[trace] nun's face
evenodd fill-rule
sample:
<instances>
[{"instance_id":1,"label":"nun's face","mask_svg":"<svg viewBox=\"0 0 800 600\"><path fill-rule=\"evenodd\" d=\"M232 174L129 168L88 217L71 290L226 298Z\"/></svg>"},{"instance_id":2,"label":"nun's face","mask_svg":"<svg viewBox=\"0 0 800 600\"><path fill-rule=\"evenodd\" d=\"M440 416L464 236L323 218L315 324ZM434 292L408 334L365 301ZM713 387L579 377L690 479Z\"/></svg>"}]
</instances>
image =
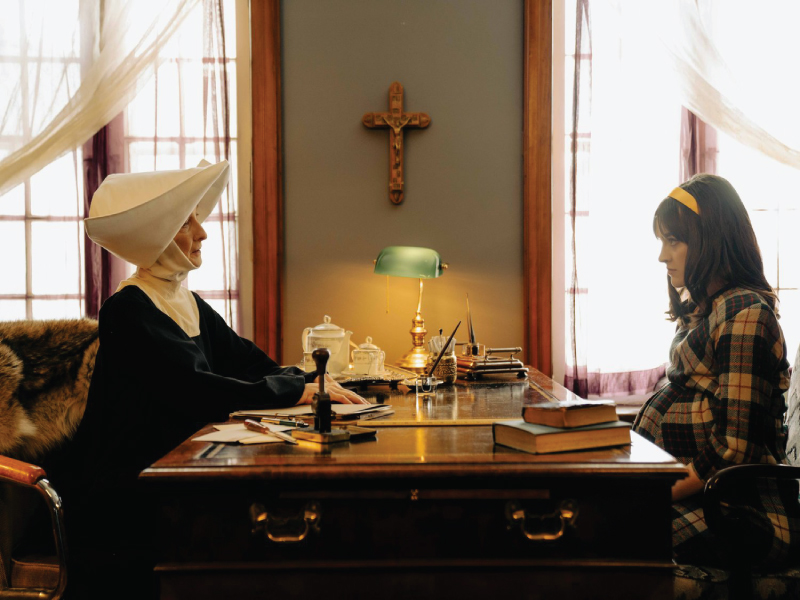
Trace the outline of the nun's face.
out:
<instances>
[{"instance_id":1,"label":"nun's face","mask_svg":"<svg viewBox=\"0 0 800 600\"><path fill-rule=\"evenodd\" d=\"M198 220L194 212L187 220L176 235L174 240L180 249L195 267L199 267L202 263L201 251L202 241L207 238L207 234Z\"/></svg>"}]
</instances>

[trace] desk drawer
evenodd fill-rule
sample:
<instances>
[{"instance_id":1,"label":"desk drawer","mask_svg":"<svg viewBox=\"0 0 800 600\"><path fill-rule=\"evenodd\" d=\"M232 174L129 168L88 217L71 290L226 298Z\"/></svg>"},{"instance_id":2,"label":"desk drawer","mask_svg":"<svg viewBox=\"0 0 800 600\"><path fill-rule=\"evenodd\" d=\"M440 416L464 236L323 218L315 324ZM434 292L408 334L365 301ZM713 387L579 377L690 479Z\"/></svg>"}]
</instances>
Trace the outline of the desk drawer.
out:
<instances>
[{"instance_id":1,"label":"desk drawer","mask_svg":"<svg viewBox=\"0 0 800 600\"><path fill-rule=\"evenodd\" d=\"M162 561L261 561L347 557L354 560L389 559L441 559L522 558L555 560L594 559L633 561L669 561L671 550L669 486L664 481L610 482L587 479L528 489L503 489L418 485L400 488L366 487L359 489L241 489L223 494L208 490L162 498L162 530L171 532L162 542Z\"/></svg>"}]
</instances>

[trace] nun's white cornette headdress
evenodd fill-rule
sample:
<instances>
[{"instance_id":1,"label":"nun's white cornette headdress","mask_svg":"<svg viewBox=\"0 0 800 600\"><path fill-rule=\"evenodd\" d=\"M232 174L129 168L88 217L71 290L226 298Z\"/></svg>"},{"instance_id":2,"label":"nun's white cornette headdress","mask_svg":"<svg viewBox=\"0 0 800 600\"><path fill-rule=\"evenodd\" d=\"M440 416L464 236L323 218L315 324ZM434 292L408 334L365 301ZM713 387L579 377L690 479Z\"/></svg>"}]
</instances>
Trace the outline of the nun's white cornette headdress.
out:
<instances>
[{"instance_id":1,"label":"nun's white cornette headdress","mask_svg":"<svg viewBox=\"0 0 800 600\"><path fill-rule=\"evenodd\" d=\"M226 160L212 165L203 160L198 167L182 170L108 175L94 194L88 217L85 221L87 235L96 243L120 258L145 269L152 267L170 246L179 230L196 208L198 221L203 222L213 210L228 182L230 166Z\"/></svg>"}]
</instances>

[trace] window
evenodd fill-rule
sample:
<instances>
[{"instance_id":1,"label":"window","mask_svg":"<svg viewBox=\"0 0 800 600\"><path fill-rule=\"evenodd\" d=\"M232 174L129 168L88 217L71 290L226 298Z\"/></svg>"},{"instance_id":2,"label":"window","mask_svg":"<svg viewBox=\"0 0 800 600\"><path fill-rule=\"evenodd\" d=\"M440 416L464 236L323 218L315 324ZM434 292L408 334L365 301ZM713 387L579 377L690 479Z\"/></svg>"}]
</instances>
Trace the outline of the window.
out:
<instances>
[{"instance_id":1,"label":"window","mask_svg":"<svg viewBox=\"0 0 800 600\"><path fill-rule=\"evenodd\" d=\"M0 160L41 135L74 95L93 57L100 13L124 18L130 27L119 34L131 37L131 48L161 47L159 66L123 113L124 133L114 128L115 148L125 148L120 169L132 172L193 167L203 158L213 162L228 158L231 164L231 182L217 208L205 223L208 238L204 245L204 266L190 275L187 284L202 295L235 328L238 323L237 207L236 200L236 2L219 0L173 4L158 13L163 22L179 24L174 36L163 35L155 46L161 32L145 4L130 3L103 13L100 0L0 0L0 139ZM88 241L84 234L84 152L79 148L55 160L0 198L0 250L5 258L3 276L0 280L0 320L78 317L86 313L85 272L92 272L84 263ZM29 154L41 154L29 143ZM185 8L192 10L184 20Z\"/></svg>"},{"instance_id":2,"label":"window","mask_svg":"<svg viewBox=\"0 0 800 600\"><path fill-rule=\"evenodd\" d=\"M753 13L751 5L741 2L722 2L716 0L708 3L706 21L715 43L742 86L742 101L748 114L757 116L760 124L792 148L800 148L800 121L797 117L797 108L800 97L800 80L793 66L796 59L794 39L800 12L800 6L795 2L776 2L767 9ZM790 364L800 344L800 239L800 170L780 163L756 150L745 146L723 132L718 132L718 174L729 179L737 190L747 208L760 245L767 280L777 292L780 302L780 322L787 345ZM742 44L741 35L744 27L752 31L747 44ZM763 21L754 27L754 19Z\"/></svg>"},{"instance_id":3,"label":"window","mask_svg":"<svg viewBox=\"0 0 800 600\"><path fill-rule=\"evenodd\" d=\"M231 165L231 178L225 195L204 224L208 237L204 245L202 269L190 272L187 281L188 287L199 294L236 330L238 321L238 273L236 257L237 245L236 172L236 82L235 2L223 2L222 24L224 29L218 30L219 22L207 17L210 6L217 3L206 3L198 6L182 25L180 30L160 55L164 60L148 83L125 110L125 134L124 141L126 170L130 172L183 169L197 166L201 159L217 162L227 157ZM224 60L220 47L224 43ZM226 135L230 145L226 149Z\"/></svg>"},{"instance_id":4,"label":"window","mask_svg":"<svg viewBox=\"0 0 800 600\"><path fill-rule=\"evenodd\" d=\"M647 51L648 39L621 38L625 16L617 3L578 3L578 7L590 7L590 18L584 12L579 51L576 57L576 2L565 3L565 187L565 267L566 385L584 397L589 394L614 396L646 393L662 373L674 327L663 316L668 304L666 271L657 261L658 249L651 225L656 206L675 185L679 170L681 108L676 96L660 90L660 73ZM576 62L579 68L577 130L573 133L572 99ZM575 248L573 257L572 164L573 135L576 149L574 232ZM573 265L577 276L573 282Z\"/></svg>"},{"instance_id":5,"label":"window","mask_svg":"<svg viewBox=\"0 0 800 600\"><path fill-rule=\"evenodd\" d=\"M82 152L78 149L57 160L0 198L0 252L4 259L3 276L0 280L0 320L81 317L84 301L83 258L83 207ZM80 83L80 37L78 27L79 0L69 0L31 3L20 0L0 0L0 82L0 106L6 111L0 114L0 160L34 137L63 106ZM41 28L32 26L45 11L51 15ZM6 84L19 82L18 87Z\"/></svg>"},{"instance_id":6,"label":"window","mask_svg":"<svg viewBox=\"0 0 800 600\"><path fill-rule=\"evenodd\" d=\"M665 361L674 326L662 318L667 307L666 278L650 228L655 207L679 182L690 152L680 106L696 106L710 124L716 123L716 146L702 147L708 168L733 183L749 213L760 246L767 280L779 295L781 322L791 363L800 343L800 244L797 233L800 222L800 121L796 108L800 99L800 78L794 69L794 35L800 12L798 2L778 1L752 11L752 3L735 0L705 0L695 3L668 3L647 9L634 0L576 3L592 10L581 49L575 62L576 2L564 2L565 17L566 191L565 230L567 377L588 382L588 393L616 396L647 391L633 384L637 370L654 369ZM577 132L576 251L573 264L570 201L573 78L575 64L580 65L580 107ZM572 264L577 265L578 285L570 286ZM570 302L578 306L576 319L570 322ZM571 340L582 350L570 357ZM659 8L658 18L647 15ZM741 32L749 32L744 44Z\"/></svg>"}]
</instances>

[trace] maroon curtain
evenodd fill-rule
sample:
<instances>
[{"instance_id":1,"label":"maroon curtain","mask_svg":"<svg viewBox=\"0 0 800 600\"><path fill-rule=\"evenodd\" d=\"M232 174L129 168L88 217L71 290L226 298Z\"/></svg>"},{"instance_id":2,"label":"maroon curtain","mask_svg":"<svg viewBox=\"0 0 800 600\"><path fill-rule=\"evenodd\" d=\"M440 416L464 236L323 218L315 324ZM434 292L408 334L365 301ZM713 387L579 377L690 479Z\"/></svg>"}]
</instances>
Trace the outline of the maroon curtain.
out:
<instances>
[{"instance_id":1,"label":"maroon curtain","mask_svg":"<svg viewBox=\"0 0 800 600\"><path fill-rule=\"evenodd\" d=\"M124 151L123 140L123 119L121 113L83 145L84 201L84 218L88 217L93 195L106 176L113 173L123 172ZM112 255L94 243L84 233L85 251L85 296L86 300L85 313L88 317L97 318L103 302L114 293L120 281L126 277L128 268L126 262Z\"/></svg>"},{"instance_id":2,"label":"maroon curtain","mask_svg":"<svg viewBox=\"0 0 800 600\"><path fill-rule=\"evenodd\" d=\"M679 181L684 182L698 173L707 173L716 174L716 160L718 151L717 144L717 134L715 129L705 123L685 107L682 107L681 124L680 149L681 155Z\"/></svg>"}]
</instances>

